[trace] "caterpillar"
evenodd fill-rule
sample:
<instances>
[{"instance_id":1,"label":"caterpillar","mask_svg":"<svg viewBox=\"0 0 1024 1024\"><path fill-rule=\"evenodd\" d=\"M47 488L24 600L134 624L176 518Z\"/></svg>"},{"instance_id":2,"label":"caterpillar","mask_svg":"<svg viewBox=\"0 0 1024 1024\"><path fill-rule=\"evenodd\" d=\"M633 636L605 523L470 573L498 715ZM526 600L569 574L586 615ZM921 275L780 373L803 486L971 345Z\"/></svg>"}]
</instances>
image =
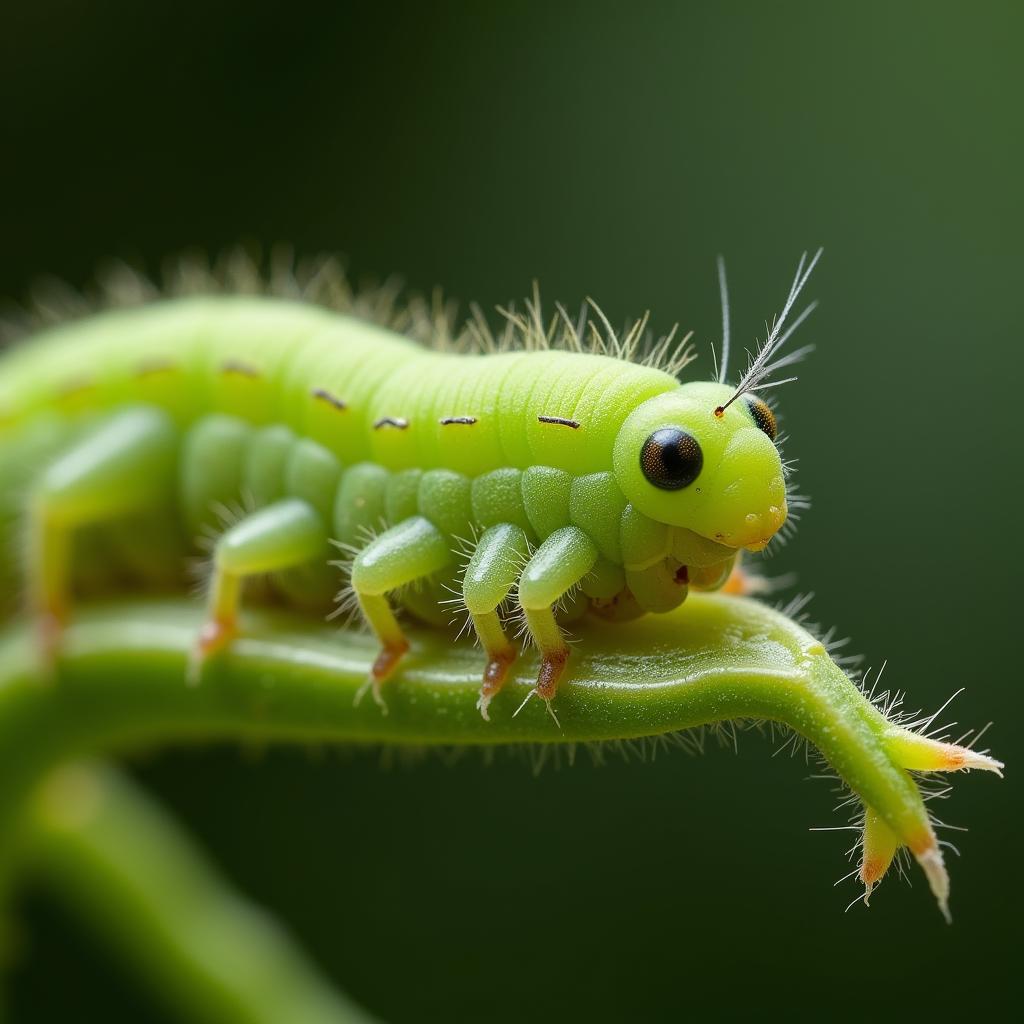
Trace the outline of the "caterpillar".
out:
<instances>
[{"instance_id":1,"label":"caterpillar","mask_svg":"<svg viewBox=\"0 0 1024 1024\"><path fill-rule=\"evenodd\" d=\"M646 316L617 333L594 303L572 319L561 305L545 320L536 289L522 310L503 308L504 326L496 335L477 308L461 331L444 301L399 303L393 285L356 294L330 264L274 268L267 282L243 256L232 256L212 277L186 263L166 295L123 268L106 281L114 307L67 319L82 303L53 288L35 308L47 325L0 356L0 540L15 556L0 559L0 618L15 608L19 581L36 634L30 671L20 663L18 627L0 637L0 747L10 762L0 779L0 834L34 770L14 767L27 737L36 771L48 756L35 750L36 730L53 715L52 755L103 724L103 714L81 714L76 685L89 690L111 665L152 675L185 724L212 688L196 691L208 673L246 689L268 654L243 636L236 655L208 668L239 639L242 602L276 602L325 615L360 614L378 641L373 656L351 658L335 635L331 654L310 626L270 650L318 668L309 679L287 676L297 706L276 704L277 729L319 735L325 706L318 675L330 676L329 702L349 709L344 736L485 743L527 738L555 743L657 733L745 716L784 722L814 742L863 803L861 878L864 903L902 846L913 851L947 917L948 883L939 844L911 771L1002 770L988 755L932 736L934 716L905 723L896 699L857 683L827 656L831 645L791 621L803 602L776 613L756 602L703 596L681 609L689 591L748 590L758 581L737 569L742 552L763 550L789 527L807 501L792 492L774 408L761 394L795 378L781 375L810 349L781 350L814 308L795 306L821 254L802 257L782 308L735 385L727 384L731 325L724 265L719 262L722 321L721 357L712 380L679 382L694 355L689 336L651 336ZM202 620L161 634L161 613L114 606L72 622L79 601L105 592L181 591L190 561L207 596ZM565 733L519 712L536 693L558 726L554 700L574 671L566 629L585 617ZM449 640L440 630L461 614L483 649L478 678L437 657ZM518 634L538 647L537 676L525 700L496 702L515 661ZM664 633L689 626L696 648L659 646L658 631L616 626L648 612L666 613ZM397 713L387 720L352 708L369 691L386 714L388 681L398 673ZM403 610L428 625L414 631L422 663L401 677L409 645L398 616ZM90 624L107 656L98 667L80 659ZM662 665L650 669L650 698L631 704L636 678L654 656ZM151 713L149 694L118 694L144 725ZM152 663L119 641L152 630ZM262 718L261 705L244 699L234 712L243 728ZM30 682L49 673L72 682L69 691L49 691ZM408 713L421 695L434 716ZM588 707L586 721L573 720L572 703ZM656 707L669 679L670 707Z\"/></svg>"},{"instance_id":2,"label":"caterpillar","mask_svg":"<svg viewBox=\"0 0 1024 1024\"><path fill-rule=\"evenodd\" d=\"M478 707L486 719L516 657L515 631L534 643L542 656L534 692L551 711L561 681L572 671L564 626L587 612L614 621L679 607L690 589L713 590L726 584L742 550L762 551L786 523L791 503L773 409L759 394L806 351L778 352L811 310L792 314L820 253L801 261L781 312L735 387L728 384L728 300L722 268L723 352L716 380L680 383L677 375L694 358L688 337L651 339L645 318L617 334L596 305L573 321L562 307L546 322L536 294L523 311L506 310L507 331L495 338L478 312L460 339L431 322L434 346L424 346L349 300L346 313L268 295L205 295L104 312L52 327L0 361L0 469L7 531L23 523L28 600L46 659L55 657L76 596L114 572L165 578L204 532L209 539L206 578L208 611L188 673L192 683L237 634L242 594L259 587L299 606L357 610L381 644L366 687L386 712L385 687L409 649L397 610L442 625L458 606L484 651Z\"/></svg>"}]
</instances>

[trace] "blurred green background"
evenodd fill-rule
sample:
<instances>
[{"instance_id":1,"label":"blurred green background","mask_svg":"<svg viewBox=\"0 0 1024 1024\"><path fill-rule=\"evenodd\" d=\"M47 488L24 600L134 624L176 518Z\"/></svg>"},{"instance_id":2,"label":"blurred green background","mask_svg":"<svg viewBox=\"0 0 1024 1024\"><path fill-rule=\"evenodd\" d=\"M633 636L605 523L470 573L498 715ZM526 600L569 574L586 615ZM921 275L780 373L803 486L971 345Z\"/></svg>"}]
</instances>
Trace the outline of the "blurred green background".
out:
<instances>
[{"instance_id":1,"label":"blurred green background","mask_svg":"<svg viewBox=\"0 0 1024 1024\"><path fill-rule=\"evenodd\" d=\"M808 833L808 827L842 824L827 783L803 781L816 770L752 734L733 751L545 771L538 778L517 758L382 767L377 756L325 752L169 751L136 767L244 890L278 912L334 980L388 1021L746 1019L763 1014L854 1020L976 1012L1009 985L1021 924L1018 730L1024 705L1018 658L1022 283L1024 8L1014 2L403 4L55 3L7 3L0 40L2 119L0 293L19 298L43 272L83 285L102 258L121 255L150 265L192 244L212 252L241 239L292 242L300 253L342 250L358 279L400 273L412 285L490 304L525 294L536 276L550 299L598 298L614 320L651 308L656 325L694 328L706 375L719 325L714 255L729 257L736 340L748 345L779 306L800 251L823 244L827 253L809 291L823 302L804 335L820 348L779 399L814 509L770 569L796 571L817 619L836 624L913 704L933 709L964 685L949 715L967 727L995 720L985 742L1011 763L1008 781L963 777L938 815L971 830L951 835L965 856L952 862L954 927L945 927L916 870L912 888L888 879L867 912L845 882L847 833ZM38 892L24 900L24 959L13 980L14 1021L163 1021L150 996L66 913Z\"/></svg>"}]
</instances>

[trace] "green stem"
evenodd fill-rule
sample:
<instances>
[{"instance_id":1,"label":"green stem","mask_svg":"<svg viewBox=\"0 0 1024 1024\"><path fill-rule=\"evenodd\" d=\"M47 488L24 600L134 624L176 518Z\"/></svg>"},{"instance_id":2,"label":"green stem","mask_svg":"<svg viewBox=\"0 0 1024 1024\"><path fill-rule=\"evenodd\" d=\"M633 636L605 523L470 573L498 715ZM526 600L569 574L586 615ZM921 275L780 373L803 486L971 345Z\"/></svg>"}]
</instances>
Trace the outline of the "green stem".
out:
<instances>
[{"instance_id":1,"label":"green stem","mask_svg":"<svg viewBox=\"0 0 1024 1024\"><path fill-rule=\"evenodd\" d=\"M720 595L696 595L679 611L610 627L596 620L580 624L569 678L556 699L559 727L536 699L514 714L535 680L536 660L523 657L484 722L475 707L482 663L480 652L436 630L412 631L413 648L398 678L386 685L387 715L368 699L353 705L376 652L372 638L281 614L252 614L243 624L245 631L229 652L209 662L200 686L186 686L185 668L202 612L188 602L134 603L84 609L67 632L56 680L41 679L28 631L16 626L0 637L0 838L11 833L14 814L37 779L62 760L87 753L135 748L176 741L247 738L285 742L355 741L396 744L497 744L515 742L571 743L652 735L730 719L761 718L785 723L810 740L841 776L920 859L941 902L946 896L938 847L918 787L894 751L909 735L886 721L803 628L758 602ZM932 749L921 750L916 736L913 768L925 768ZM961 758L957 764L936 761L932 768L994 766Z\"/></svg>"},{"instance_id":2,"label":"green stem","mask_svg":"<svg viewBox=\"0 0 1024 1024\"><path fill-rule=\"evenodd\" d=\"M53 887L153 983L185 1020L215 1024L363 1024L371 1019L334 992L305 961L288 936L266 914L232 891L205 861L175 823L128 780L98 766L77 764L60 770L48 779L31 810L27 838L34 872Z\"/></svg>"}]
</instances>

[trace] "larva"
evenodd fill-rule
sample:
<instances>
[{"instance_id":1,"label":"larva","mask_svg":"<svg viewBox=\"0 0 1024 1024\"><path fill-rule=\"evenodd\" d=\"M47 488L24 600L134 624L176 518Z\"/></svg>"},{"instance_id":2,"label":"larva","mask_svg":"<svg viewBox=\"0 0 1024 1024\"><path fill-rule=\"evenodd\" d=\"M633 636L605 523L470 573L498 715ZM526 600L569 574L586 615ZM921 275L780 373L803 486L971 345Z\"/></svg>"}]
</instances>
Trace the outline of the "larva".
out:
<instances>
[{"instance_id":1,"label":"larva","mask_svg":"<svg viewBox=\"0 0 1024 1024\"><path fill-rule=\"evenodd\" d=\"M574 323L563 310L545 323L536 296L496 340L478 316L453 339L443 312L415 307L396 313L387 292L357 300L333 279L344 313L266 294L179 298L57 325L0 358L0 533L17 540L44 662L57 656L75 598L105 588L179 587L185 555L206 544L207 615L193 642L188 681L200 684L209 661L234 642L242 599L269 595L305 609L359 610L381 644L365 685L386 711L386 682L399 668L408 647L397 609L442 627L460 609L483 648L476 729L500 742L545 722L489 720L512 663L516 625L540 650L536 692L550 711L561 680L573 677L563 625L586 613L609 622L678 608L691 588L710 591L724 586L742 549L762 550L803 500L789 492L773 410L757 395L807 351L779 352L813 307L795 315L795 305L817 260L802 259L782 310L736 387L727 386L728 310L723 271L723 363L715 381L680 383L675 375L693 358L686 339L647 342L645 319L618 336L597 309ZM867 805L861 877L869 894L902 843L914 851L944 909L948 883L934 833L907 770L1000 769L1000 763L968 749L916 735L876 709L827 658L825 646L794 627L783 643L836 716L816 722L816 745L841 762ZM774 675L766 690L731 711L799 723L808 735L803 682L779 705L788 683ZM731 659L741 625L759 645L784 617L739 601L724 650ZM730 709L705 693L683 722L719 721ZM407 682L392 722L401 737L430 730L402 719ZM704 600L680 613L681 626L700 618ZM584 739L607 735L597 720L582 731ZM193 693L173 669L175 695ZM0 573L10 573L18 559L0 559ZM0 595L15 593L13 576Z\"/></svg>"},{"instance_id":2,"label":"larva","mask_svg":"<svg viewBox=\"0 0 1024 1024\"><path fill-rule=\"evenodd\" d=\"M640 321L621 341L606 323L589 328L603 342L589 351L584 323L543 324L537 305L511 322L523 343L519 349L470 354L426 348L368 321L280 299L218 296L170 301L127 312L109 312L57 328L5 357L0 387L0 446L5 464L41 443L54 458L33 478L27 507L29 600L50 653L70 612L76 532L170 509L188 538L211 526L212 509L243 508L216 539L210 562L208 620L197 641L192 676L199 680L205 660L232 642L245 580L273 573L280 591L313 603L327 593L332 544L352 553L348 594L382 645L369 682L377 701L409 646L395 613L398 604L435 622L448 614L453 590L485 653L479 707L485 717L515 658L508 608L542 655L535 691L551 707L570 655L560 622L587 611L615 619L676 608L691 588L714 589L726 582L738 551L763 549L787 519L786 483L772 410L755 392L795 357L776 354L803 317L789 318L818 256L802 260L782 312L740 383L680 382L674 374L690 360L690 349L664 338L637 361L646 323Z\"/></svg>"}]
</instances>

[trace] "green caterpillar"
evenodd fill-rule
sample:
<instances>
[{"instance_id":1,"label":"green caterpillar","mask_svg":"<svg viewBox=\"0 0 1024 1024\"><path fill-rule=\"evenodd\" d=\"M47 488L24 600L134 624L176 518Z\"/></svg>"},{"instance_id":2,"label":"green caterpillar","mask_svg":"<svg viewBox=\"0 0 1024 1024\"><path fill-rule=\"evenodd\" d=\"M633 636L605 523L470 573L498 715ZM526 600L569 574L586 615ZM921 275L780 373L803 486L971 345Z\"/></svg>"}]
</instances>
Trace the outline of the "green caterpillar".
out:
<instances>
[{"instance_id":1,"label":"green caterpillar","mask_svg":"<svg viewBox=\"0 0 1024 1024\"><path fill-rule=\"evenodd\" d=\"M614 620L677 608L691 588L716 589L728 580L739 551L763 549L788 519L787 486L772 409L755 393L804 351L780 357L778 351L809 311L790 317L818 257L802 259L782 312L737 387L727 386L728 306L723 300L723 359L719 381L680 384L676 375L693 353L671 335L642 351L645 320L619 339L597 311L597 323L542 322L537 302L509 319L513 349L476 327L489 350L472 354L422 345L361 317L273 297L200 296L96 315L46 331L0 361L0 511L9 533L25 522L29 601L47 656L54 657L75 596L119 573L151 585L173 576L184 552L203 531L215 535L208 574L208 619L198 638L190 676L198 682L206 660L232 642L245 580L268 579L275 594L306 607L326 606L338 590L334 545L352 554L338 608L356 605L382 645L367 685L386 711L382 688L409 649L394 608L440 624L451 619L453 601L464 609L485 654L479 708L485 719L515 657L509 619L514 617L542 654L535 691L550 707L570 656L561 625L588 611Z\"/></svg>"}]
</instances>

